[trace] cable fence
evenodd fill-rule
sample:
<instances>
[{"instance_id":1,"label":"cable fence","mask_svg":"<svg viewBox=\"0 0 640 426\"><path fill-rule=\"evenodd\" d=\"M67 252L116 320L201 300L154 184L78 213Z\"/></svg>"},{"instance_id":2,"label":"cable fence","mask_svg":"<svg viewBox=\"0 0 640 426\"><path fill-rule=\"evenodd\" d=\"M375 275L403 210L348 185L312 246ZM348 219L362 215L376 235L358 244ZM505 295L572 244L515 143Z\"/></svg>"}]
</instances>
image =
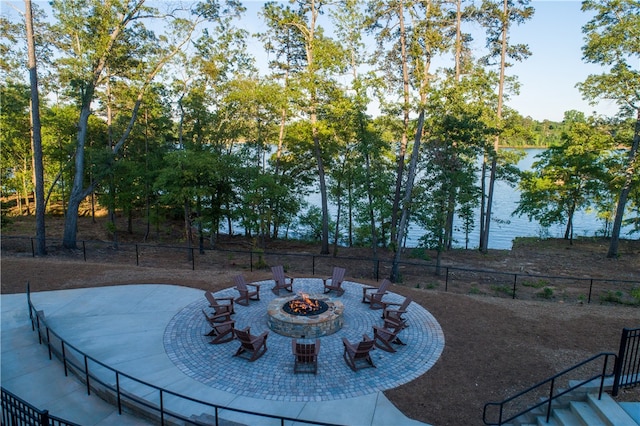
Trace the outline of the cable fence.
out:
<instances>
[{"instance_id":1,"label":"cable fence","mask_svg":"<svg viewBox=\"0 0 640 426\"><path fill-rule=\"evenodd\" d=\"M375 258L322 255L306 252L290 253L256 249L203 248L172 245L129 243L119 243L100 241L77 241L77 249L63 249L61 240L47 239L47 257L80 261L190 270L236 270L240 273L247 271L269 271L270 266L283 265L286 271L293 276L307 276L330 277L334 266L346 267L348 279L377 281L390 276L393 260L389 258ZM593 303L640 306L640 281L611 278L539 275L516 272L474 269L440 265L424 260L399 261L400 282L396 283L402 286L456 293L526 300L543 300L579 303ZM3 236L1 240L1 248L4 253L35 256L35 238Z\"/></svg>"}]
</instances>

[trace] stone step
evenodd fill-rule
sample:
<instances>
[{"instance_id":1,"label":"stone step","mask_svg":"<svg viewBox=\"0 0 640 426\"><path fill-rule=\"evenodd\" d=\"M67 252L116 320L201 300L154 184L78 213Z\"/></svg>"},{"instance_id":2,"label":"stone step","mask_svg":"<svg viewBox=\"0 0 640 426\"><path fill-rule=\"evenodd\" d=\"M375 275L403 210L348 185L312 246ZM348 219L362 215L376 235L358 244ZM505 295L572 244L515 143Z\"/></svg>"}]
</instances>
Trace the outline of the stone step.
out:
<instances>
[{"instance_id":1,"label":"stone step","mask_svg":"<svg viewBox=\"0 0 640 426\"><path fill-rule=\"evenodd\" d=\"M620 402L619 404L635 422L639 425L640 425L640 401L636 401L638 402Z\"/></svg>"},{"instance_id":2,"label":"stone step","mask_svg":"<svg viewBox=\"0 0 640 426\"><path fill-rule=\"evenodd\" d=\"M553 412L552 417L556 420L558 425L563 426L586 426L575 413L571 410L567 408L562 408L560 409L554 409Z\"/></svg>"},{"instance_id":3,"label":"stone step","mask_svg":"<svg viewBox=\"0 0 640 426\"><path fill-rule=\"evenodd\" d=\"M573 401L570 405L571 410L585 425L590 426L606 426L605 422L591 406L588 402L582 401Z\"/></svg>"},{"instance_id":4,"label":"stone step","mask_svg":"<svg viewBox=\"0 0 640 426\"><path fill-rule=\"evenodd\" d=\"M588 402L591 406L599 415L604 420L606 425L613 426L639 426L627 413L620 405L607 394L603 392L601 400L598 400L598 394L590 394L587 396Z\"/></svg>"},{"instance_id":5,"label":"stone step","mask_svg":"<svg viewBox=\"0 0 640 426\"><path fill-rule=\"evenodd\" d=\"M546 416L540 416L536 418L536 425L539 426L561 426L561 425L554 417L550 417L548 423L546 420Z\"/></svg>"}]
</instances>

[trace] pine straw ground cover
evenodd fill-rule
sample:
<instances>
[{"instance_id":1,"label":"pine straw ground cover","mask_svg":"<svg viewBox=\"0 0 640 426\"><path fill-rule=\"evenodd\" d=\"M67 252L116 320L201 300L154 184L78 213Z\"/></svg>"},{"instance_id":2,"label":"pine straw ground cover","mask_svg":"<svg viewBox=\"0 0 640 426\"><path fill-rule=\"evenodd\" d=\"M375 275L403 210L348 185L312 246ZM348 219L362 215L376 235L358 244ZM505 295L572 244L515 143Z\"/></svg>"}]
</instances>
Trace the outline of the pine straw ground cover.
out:
<instances>
[{"instance_id":1,"label":"pine straw ground cover","mask_svg":"<svg viewBox=\"0 0 640 426\"><path fill-rule=\"evenodd\" d=\"M482 410L485 402L501 400L591 356L601 352L617 352L622 327L640 327L640 307L613 304L570 302L561 299L523 300L418 288L411 282L393 286L392 291L410 297L432 313L444 330L445 349L433 368L414 381L384 393L407 416L436 426L482 425ZM1 288L3 294L24 292L26 281L30 282L32 291L39 291L136 283L167 283L214 291L231 286L233 276L241 272L250 280L270 279L268 270L240 270L228 264L205 270L155 266L140 266L77 260L77 256L50 256L39 258L23 253L12 253L3 249L1 260ZM538 273L569 274L579 272L581 276L609 276L640 281L640 245L637 241L626 244L620 258L615 260L605 258L606 249L585 243L569 246L563 241L548 241L536 246L525 244L510 251L493 251L486 255L480 255L476 252L457 251L444 256L447 264L486 269L499 267L511 271L531 270ZM619 400L640 401L640 387L622 391ZM357 266L350 264L347 275L358 276ZM297 250L298 246L292 244L277 250ZM343 248L339 255L349 255L349 250ZM373 280L361 279L365 283L375 284ZM306 245L305 250L315 250Z\"/></svg>"}]
</instances>

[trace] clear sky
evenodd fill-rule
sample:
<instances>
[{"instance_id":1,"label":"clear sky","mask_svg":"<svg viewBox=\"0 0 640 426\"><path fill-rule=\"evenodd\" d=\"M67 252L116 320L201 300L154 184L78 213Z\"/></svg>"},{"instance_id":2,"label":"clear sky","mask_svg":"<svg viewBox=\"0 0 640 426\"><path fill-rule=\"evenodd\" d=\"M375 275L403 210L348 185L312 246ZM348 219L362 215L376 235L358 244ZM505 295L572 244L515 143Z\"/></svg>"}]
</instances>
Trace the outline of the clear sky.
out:
<instances>
[{"instance_id":1,"label":"clear sky","mask_svg":"<svg viewBox=\"0 0 640 426\"><path fill-rule=\"evenodd\" d=\"M594 107L590 106L582 97L575 85L585 80L589 74L598 74L604 71L599 66L582 62L582 47L584 43L582 28L592 16L581 11L581 1L573 0L556 1L538 0L530 3L535 10L534 17L521 25L512 27L511 42L527 44L532 52L531 56L523 62L516 63L507 70L508 75L517 75L521 85L520 94L507 101L507 105L517 110L524 116L529 116L537 120L562 121L565 111L574 110L582 111L588 116L596 113L611 116L617 112L617 106L607 100ZM257 0L244 0L247 10L247 18L243 26L252 33L265 30L264 24L256 18L258 11L265 2ZM475 33L474 50L483 50L485 46L485 34L478 34L478 26L468 28L464 31ZM262 49L260 42L252 39L250 46L257 51ZM328 17L323 15L320 22L323 27L329 28ZM264 53L255 53L259 64L265 61Z\"/></svg>"},{"instance_id":2,"label":"clear sky","mask_svg":"<svg viewBox=\"0 0 640 426\"><path fill-rule=\"evenodd\" d=\"M603 71L599 66L583 63L581 49L584 44L582 28L591 16L581 11L581 2L576 0L555 1L537 0L530 3L535 9L534 17L522 25L512 27L511 42L528 44L532 54L525 62L517 63L507 71L508 75L517 75L521 84L521 94L507 101L507 105L517 110L524 116L529 116L537 120L562 121L565 111L578 110L590 115L594 112L612 117L617 111L617 106L609 101L602 102L596 107L591 107L581 96L575 84L584 81L589 74L598 74ZM257 16L264 2L260 0L244 0L243 4L247 7L247 12L241 23L250 33L265 31L265 25ZM260 67L266 66L266 57L260 41L253 39L248 43L257 60ZM23 2L2 0L0 4L3 13L9 12L9 3L21 10L25 9ZM478 34L475 41L477 50L484 50L485 38L483 34ZM325 14L319 24L326 28L330 26L328 18ZM41 6L48 9L47 1L32 0ZM158 0L150 0L149 4L158 3ZM478 33L468 28L465 31Z\"/></svg>"},{"instance_id":3,"label":"clear sky","mask_svg":"<svg viewBox=\"0 0 640 426\"><path fill-rule=\"evenodd\" d=\"M528 44L532 54L528 59L510 68L508 74L517 75L522 85L521 94L509 102L509 106L517 110L522 114L538 120L548 119L556 121L562 120L565 111L575 109L591 116L593 111L609 116L617 113L617 106L609 101L602 102L595 108L583 101L580 93L576 87L576 83L584 81L589 74L601 74L604 70L599 65L589 64L582 61L582 48L584 44L584 36L582 28L592 16L581 11L581 1L534 1L530 3L536 10L533 18L522 25L513 28L511 42Z\"/></svg>"}]
</instances>

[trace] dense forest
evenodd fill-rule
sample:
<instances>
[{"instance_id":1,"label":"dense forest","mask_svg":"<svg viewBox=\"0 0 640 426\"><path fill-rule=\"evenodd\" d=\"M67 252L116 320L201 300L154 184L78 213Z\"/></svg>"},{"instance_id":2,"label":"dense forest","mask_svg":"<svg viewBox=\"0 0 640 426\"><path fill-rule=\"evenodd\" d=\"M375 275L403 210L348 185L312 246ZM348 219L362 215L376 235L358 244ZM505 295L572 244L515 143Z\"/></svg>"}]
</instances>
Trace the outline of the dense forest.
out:
<instances>
[{"instance_id":1,"label":"dense forest","mask_svg":"<svg viewBox=\"0 0 640 426\"><path fill-rule=\"evenodd\" d=\"M511 28L524 24L536 13L528 0L467 2L370 0L264 2L260 15L266 31L252 34L237 25L245 10L240 1L148 2L141 0L53 0L45 9L25 0L23 9L1 17L0 74L2 156L1 161L2 199L15 200L22 214L36 214L38 249L44 253L45 214L62 205L65 215L64 247L75 248L79 206L87 202L107 209L114 238L117 230L116 216L141 217L156 226L168 218L184 218L186 242L196 245L196 233L215 242L218 231L239 223L246 235L279 239L296 223L308 224L327 254L331 243L380 247L400 248L409 223L424 228L423 245L441 251L451 248L454 215L480 230L479 250L487 250L494 185L500 179L520 188L523 197L515 214L527 215L545 225L566 223L566 238L572 238L571 219L576 209L595 209L610 225L610 256L616 255L620 226L640 219L640 181L638 174L640 79L637 66L640 48L625 35L640 25L638 2L584 1L582 9L593 17L584 28L583 60L609 67L607 73L591 76L579 85L585 99L613 99L621 109L616 117L589 116L568 110L562 122L538 122L510 108L507 99L518 90L517 76L509 74L509 66L530 56L527 45L510 43ZM531 172L520 173L514 165L519 153L503 147L548 147ZM486 32L486 52L472 51L467 27L479 25ZM248 47L259 44L268 55L268 64L257 64ZM306 205L306 195L319 190L320 206ZM435 58L444 59L449 66L435 68ZM329 203L338 207L334 217L329 214ZM374 104L380 113L368 113ZM363 43L365 35L376 43Z\"/></svg>"}]
</instances>

